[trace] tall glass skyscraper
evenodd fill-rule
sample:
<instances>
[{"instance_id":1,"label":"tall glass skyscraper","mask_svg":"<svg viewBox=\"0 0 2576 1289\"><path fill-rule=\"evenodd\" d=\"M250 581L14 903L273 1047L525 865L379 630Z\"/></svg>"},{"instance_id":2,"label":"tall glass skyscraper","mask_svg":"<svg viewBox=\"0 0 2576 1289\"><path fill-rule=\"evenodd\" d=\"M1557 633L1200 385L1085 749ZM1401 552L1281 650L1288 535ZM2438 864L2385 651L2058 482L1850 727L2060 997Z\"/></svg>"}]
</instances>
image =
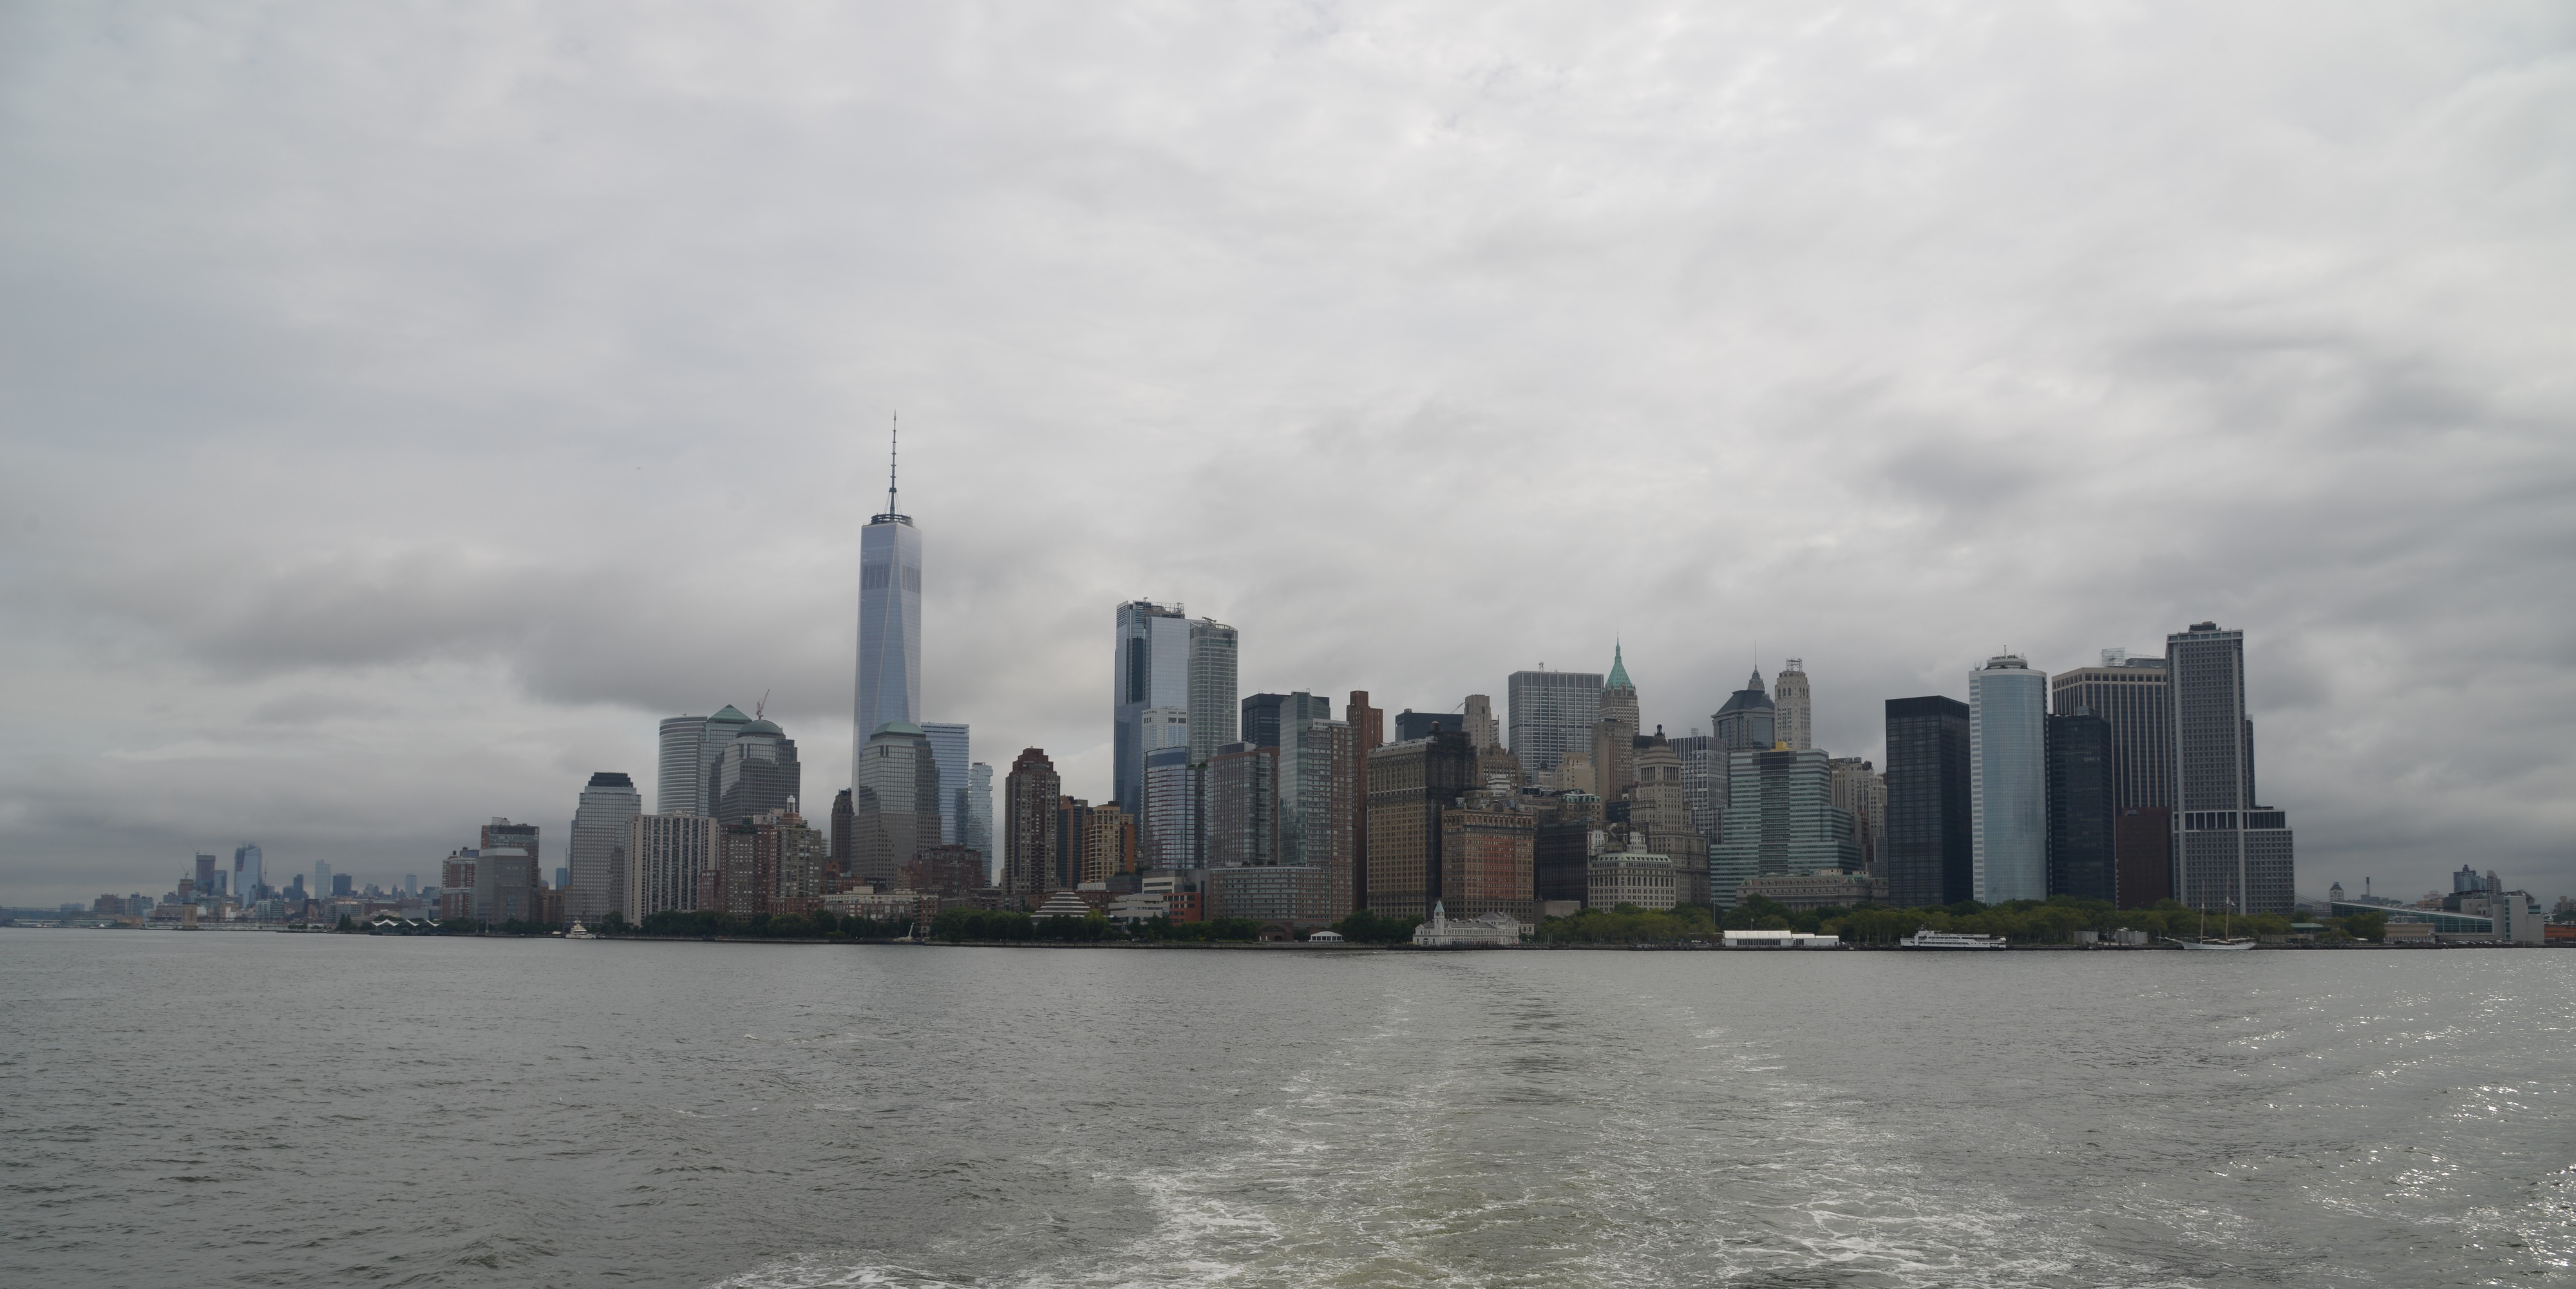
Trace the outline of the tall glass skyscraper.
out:
<instances>
[{"instance_id":1,"label":"tall glass skyscraper","mask_svg":"<svg viewBox=\"0 0 2576 1289\"><path fill-rule=\"evenodd\" d=\"M1237 742L1239 635L1234 627L1203 618L1190 622L1188 709L1190 746L1193 762L1211 762L1219 748Z\"/></svg>"},{"instance_id":2,"label":"tall glass skyscraper","mask_svg":"<svg viewBox=\"0 0 2576 1289\"><path fill-rule=\"evenodd\" d=\"M1540 669L1512 672L1507 679L1507 720L1511 750L1526 773L1534 776L1557 769L1568 752L1591 753L1605 679L1602 673L1563 672Z\"/></svg>"},{"instance_id":3,"label":"tall glass skyscraper","mask_svg":"<svg viewBox=\"0 0 2576 1289\"><path fill-rule=\"evenodd\" d=\"M634 819L642 813L642 800L628 773L602 771L594 773L579 796L567 850L571 883L566 895L568 917L595 920L614 910L623 910L626 851Z\"/></svg>"},{"instance_id":4,"label":"tall glass skyscraper","mask_svg":"<svg viewBox=\"0 0 2576 1289\"><path fill-rule=\"evenodd\" d=\"M1969 708L1955 699L1934 695L1885 700L1887 822L1884 841L1891 903L1902 908L1950 904L1972 897L1969 771Z\"/></svg>"},{"instance_id":5,"label":"tall glass skyscraper","mask_svg":"<svg viewBox=\"0 0 2576 1289\"><path fill-rule=\"evenodd\" d=\"M961 723L924 723L921 728L929 740L938 777L939 844L962 844L967 830L969 807L968 767L971 763L969 726Z\"/></svg>"},{"instance_id":6,"label":"tall glass skyscraper","mask_svg":"<svg viewBox=\"0 0 2576 1289\"><path fill-rule=\"evenodd\" d=\"M1191 628L1181 608L1139 600L1118 605L1113 661L1113 798L1134 813L1142 813L1145 754L1161 744L1145 735L1148 712L1157 709L1187 710L1189 704Z\"/></svg>"},{"instance_id":7,"label":"tall glass skyscraper","mask_svg":"<svg viewBox=\"0 0 2576 1289\"><path fill-rule=\"evenodd\" d=\"M2047 897L2046 721L2048 697L2047 677L2017 655L1997 655L1970 676L1969 723L1973 898L1990 905L2012 900Z\"/></svg>"},{"instance_id":8,"label":"tall glass skyscraper","mask_svg":"<svg viewBox=\"0 0 2576 1289\"><path fill-rule=\"evenodd\" d=\"M708 717L682 716L664 719L661 723L655 813L668 814L714 815L716 803L714 784L717 763L734 740L753 720L729 704Z\"/></svg>"},{"instance_id":9,"label":"tall glass skyscraper","mask_svg":"<svg viewBox=\"0 0 2576 1289\"><path fill-rule=\"evenodd\" d=\"M859 638L854 707L853 775L870 735L890 723L917 727L920 720L920 650L921 538L910 517L899 512L898 497L890 469L887 507L862 530L859 599Z\"/></svg>"}]
</instances>

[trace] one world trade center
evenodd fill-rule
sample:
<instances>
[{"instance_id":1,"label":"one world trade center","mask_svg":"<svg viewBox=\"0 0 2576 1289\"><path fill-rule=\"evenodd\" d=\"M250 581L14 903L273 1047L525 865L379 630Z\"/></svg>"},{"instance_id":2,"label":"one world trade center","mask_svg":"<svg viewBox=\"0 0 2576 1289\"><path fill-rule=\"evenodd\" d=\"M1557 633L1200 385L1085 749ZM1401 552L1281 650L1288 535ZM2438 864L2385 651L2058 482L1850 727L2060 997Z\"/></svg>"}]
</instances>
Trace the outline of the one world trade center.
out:
<instances>
[{"instance_id":1,"label":"one world trade center","mask_svg":"<svg viewBox=\"0 0 2576 1289\"><path fill-rule=\"evenodd\" d=\"M857 766L868 737L889 724L920 725L920 634L921 538L910 517L899 512L891 449L886 512L874 515L862 533L857 672L855 689L853 767Z\"/></svg>"}]
</instances>

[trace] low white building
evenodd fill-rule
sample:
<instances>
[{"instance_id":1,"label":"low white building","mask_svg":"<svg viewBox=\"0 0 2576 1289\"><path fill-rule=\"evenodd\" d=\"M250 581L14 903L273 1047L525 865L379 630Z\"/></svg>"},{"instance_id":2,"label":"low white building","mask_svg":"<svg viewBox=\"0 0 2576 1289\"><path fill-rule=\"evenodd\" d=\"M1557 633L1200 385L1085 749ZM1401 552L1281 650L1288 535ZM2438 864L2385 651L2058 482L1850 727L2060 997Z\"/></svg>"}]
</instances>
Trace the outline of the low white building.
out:
<instances>
[{"instance_id":1,"label":"low white building","mask_svg":"<svg viewBox=\"0 0 2576 1289\"><path fill-rule=\"evenodd\" d=\"M1531 928L1508 915L1498 912L1488 913L1473 919L1453 921L1446 918L1444 905L1436 901L1432 919L1416 927L1412 943L1421 947L1516 946Z\"/></svg>"},{"instance_id":2,"label":"low white building","mask_svg":"<svg viewBox=\"0 0 2576 1289\"><path fill-rule=\"evenodd\" d=\"M1723 932L1725 948L1826 949L1841 947L1837 935L1799 933L1788 930L1728 930Z\"/></svg>"}]
</instances>

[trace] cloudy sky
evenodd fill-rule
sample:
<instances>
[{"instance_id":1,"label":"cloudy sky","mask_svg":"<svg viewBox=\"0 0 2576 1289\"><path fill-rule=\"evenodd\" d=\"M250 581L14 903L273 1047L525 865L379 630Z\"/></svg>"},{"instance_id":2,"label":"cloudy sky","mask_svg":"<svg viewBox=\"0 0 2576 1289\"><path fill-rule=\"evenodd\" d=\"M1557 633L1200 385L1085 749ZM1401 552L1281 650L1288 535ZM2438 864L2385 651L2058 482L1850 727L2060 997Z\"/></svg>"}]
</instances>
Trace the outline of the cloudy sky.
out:
<instances>
[{"instance_id":1,"label":"cloudy sky","mask_svg":"<svg viewBox=\"0 0 2576 1289\"><path fill-rule=\"evenodd\" d=\"M2265 795L2299 828L2300 880L2420 893L2464 860L2551 896L2576 886L2576 12L2561 4L1560 5L133 5L22 2L0 13L0 903L170 889L192 851L260 841L273 871L423 872L496 813L562 830L591 770L651 771L656 718L770 698L820 799L847 776L858 527L881 505L887 416L904 421L904 503L926 534L926 715L971 722L983 761L1043 745L1082 794L1106 795L1112 606L1151 596L1241 628L1244 690L1372 691L1386 708L1448 709L1528 665L1601 670L1621 639L1649 721L1687 732L1758 664L1804 657L1825 747L1876 757L1885 697L1965 691L1969 668L2006 648L2053 672L2208 618L2246 630Z\"/></svg>"}]
</instances>

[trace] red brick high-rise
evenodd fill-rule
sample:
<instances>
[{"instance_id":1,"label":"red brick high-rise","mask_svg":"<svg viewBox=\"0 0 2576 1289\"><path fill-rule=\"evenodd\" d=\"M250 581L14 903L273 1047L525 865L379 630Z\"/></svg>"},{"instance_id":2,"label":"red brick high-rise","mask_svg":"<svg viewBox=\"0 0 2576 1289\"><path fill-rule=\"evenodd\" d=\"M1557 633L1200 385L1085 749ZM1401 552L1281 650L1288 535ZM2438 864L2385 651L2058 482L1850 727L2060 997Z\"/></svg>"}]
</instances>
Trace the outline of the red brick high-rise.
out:
<instances>
[{"instance_id":1,"label":"red brick high-rise","mask_svg":"<svg viewBox=\"0 0 2576 1289\"><path fill-rule=\"evenodd\" d=\"M1350 907L1357 911L1369 908L1369 863L1368 820L1370 793L1368 752L1384 742L1384 711L1369 705L1367 691L1351 691L1346 706L1345 719L1350 728L1352 765L1348 787L1352 818L1350 848Z\"/></svg>"}]
</instances>

